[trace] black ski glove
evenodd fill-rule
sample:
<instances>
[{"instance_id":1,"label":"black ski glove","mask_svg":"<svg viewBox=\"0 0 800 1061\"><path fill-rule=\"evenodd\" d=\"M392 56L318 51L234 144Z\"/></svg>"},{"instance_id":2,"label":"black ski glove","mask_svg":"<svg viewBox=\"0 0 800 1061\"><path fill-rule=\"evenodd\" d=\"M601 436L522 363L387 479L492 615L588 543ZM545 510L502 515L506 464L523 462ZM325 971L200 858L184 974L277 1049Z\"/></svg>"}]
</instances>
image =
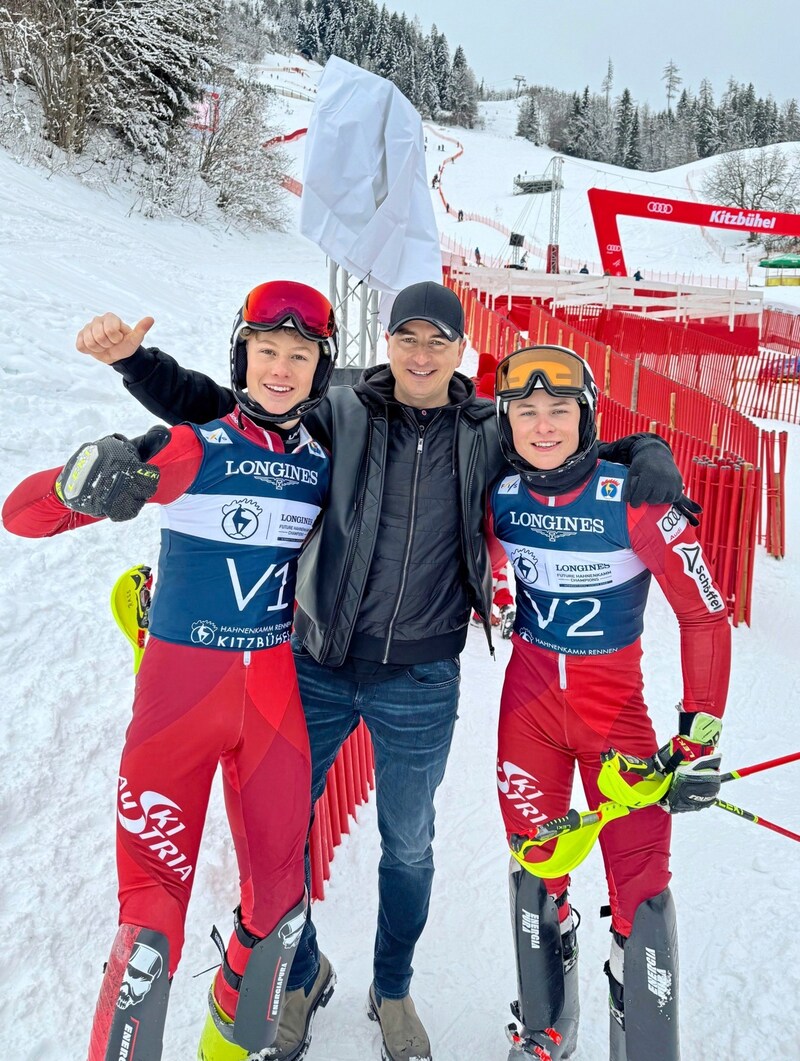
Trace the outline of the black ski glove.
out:
<instances>
[{"instance_id":1,"label":"black ski glove","mask_svg":"<svg viewBox=\"0 0 800 1061\"><path fill-rule=\"evenodd\" d=\"M712 805L718 796L721 785L719 769L721 757L717 749L722 727L721 719L705 712L685 712L680 710L679 732L657 751L653 758L654 768L665 774L672 773L672 783L659 805L669 813L679 813L700 810Z\"/></svg>"},{"instance_id":2,"label":"black ski glove","mask_svg":"<svg viewBox=\"0 0 800 1061\"><path fill-rule=\"evenodd\" d=\"M674 462L670 448L662 439L652 436L637 439L630 456L630 468L623 493L623 501L629 502L633 507L638 507L642 504L654 504L673 503L679 499L683 493L683 484L681 475Z\"/></svg>"},{"instance_id":3,"label":"black ski glove","mask_svg":"<svg viewBox=\"0 0 800 1061\"><path fill-rule=\"evenodd\" d=\"M703 511L701 506L685 494L682 494L678 501L674 502L673 507L683 514L690 524L694 527L698 527L700 522L699 517Z\"/></svg>"},{"instance_id":4,"label":"black ski glove","mask_svg":"<svg viewBox=\"0 0 800 1061\"><path fill-rule=\"evenodd\" d=\"M670 448L663 439L653 436L637 440L630 457L630 469L626 480L622 499L635 507L645 504L673 504L692 526L698 526L702 508L683 492L683 484L680 472L674 462Z\"/></svg>"},{"instance_id":5,"label":"black ski glove","mask_svg":"<svg viewBox=\"0 0 800 1061\"><path fill-rule=\"evenodd\" d=\"M721 758L720 753L713 753L681 764L674 770L672 782L660 805L670 814L701 810L713 805L719 794L721 783L719 769Z\"/></svg>"},{"instance_id":6,"label":"black ski glove","mask_svg":"<svg viewBox=\"0 0 800 1061\"><path fill-rule=\"evenodd\" d=\"M105 517L115 522L133 519L157 489L160 473L156 466L141 461L138 448L123 436L115 434L81 446L66 463L55 483L55 492L65 506L75 511L94 517Z\"/></svg>"}]
</instances>

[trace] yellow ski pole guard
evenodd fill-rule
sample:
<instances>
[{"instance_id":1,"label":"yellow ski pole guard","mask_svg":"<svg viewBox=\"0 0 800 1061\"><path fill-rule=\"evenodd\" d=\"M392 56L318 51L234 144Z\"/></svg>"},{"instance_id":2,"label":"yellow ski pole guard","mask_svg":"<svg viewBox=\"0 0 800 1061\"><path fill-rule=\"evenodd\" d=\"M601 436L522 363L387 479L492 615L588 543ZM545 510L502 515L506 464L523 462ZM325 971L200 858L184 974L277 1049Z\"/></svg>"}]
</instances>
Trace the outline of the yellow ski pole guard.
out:
<instances>
[{"instance_id":1,"label":"yellow ski pole guard","mask_svg":"<svg viewBox=\"0 0 800 1061\"><path fill-rule=\"evenodd\" d=\"M134 674L138 673L145 646L149 621L148 615L151 596L152 572L150 567L142 564L128 569L117 579L112 590L110 604L115 621L131 645L134 656Z\"/></svg>"},{"instance_id":2,"label":"yellow ski pole guard","mask_svg":"<svg viewBox=\"0 0 800 1061\"><path fill-rule=\"evenodd\" d=\"M629 814L631 808L612 800L601 804L593 810L579 811L571 809L565 816L542 823L534 837L519 837L520 842L511 847L511 854L525 870L535 876L546 879L558 877L571 872L585 860L602 828L611 821ZM552 854L541 861L527 861L525 857L529 850L555 840Z\"/></svg>"},{"instance_id":3,"label":"yellow ski pole guard","mask_svg":"<svg viewBox=\"0 0 800 1061\"><path fill-rule=\"evenodd\" d=\"M657 770L651 761L632 756L611 749L601 755L601 767L598 779L598 787L603 795L632 809L638 809L658 803L666 794L673 780L673 774L664 774ZM630 776L638 780L629 780L622 775Z\"/></svg>"}]
</instances>

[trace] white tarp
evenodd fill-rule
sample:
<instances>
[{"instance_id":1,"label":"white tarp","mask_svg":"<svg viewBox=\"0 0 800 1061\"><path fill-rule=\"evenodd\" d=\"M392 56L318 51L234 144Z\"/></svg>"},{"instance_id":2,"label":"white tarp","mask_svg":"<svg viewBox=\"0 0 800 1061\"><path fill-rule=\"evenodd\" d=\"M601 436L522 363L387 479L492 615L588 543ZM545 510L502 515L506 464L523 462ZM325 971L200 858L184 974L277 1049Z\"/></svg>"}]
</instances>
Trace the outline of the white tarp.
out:
<instances>
[{"instance_id":1,"label":"white tarp","mask_svg":"<svg viewBox=\"0 0 800 1061\"><path fill-rule=\"evenodd\" d=\"M371 287L393 295L411 283L427 280L441 281L441 253L425 167L424 138L420 116L399 90L390 82L334 56L328 60L321 79L307 135L299 229L332 259Z\"/></svg>"}]
</instances>

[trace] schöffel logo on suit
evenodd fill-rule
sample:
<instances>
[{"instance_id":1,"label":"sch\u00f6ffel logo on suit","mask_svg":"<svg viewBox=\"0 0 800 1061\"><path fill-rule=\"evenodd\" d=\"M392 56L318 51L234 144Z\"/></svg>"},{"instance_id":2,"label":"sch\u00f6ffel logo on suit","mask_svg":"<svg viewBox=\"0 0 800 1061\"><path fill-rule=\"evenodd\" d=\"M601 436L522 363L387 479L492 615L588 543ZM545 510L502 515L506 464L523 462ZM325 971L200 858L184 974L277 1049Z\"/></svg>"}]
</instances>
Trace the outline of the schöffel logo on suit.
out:
<instances>
[{"instance_id":1,"label":"sch\u00f6ffel logo on suit","mask_svg":"<svg viewBox=\"0 0 800 1061\"><path fill-rule=\"evenodd\" d=\"M714 613L724 611L726 607L724 602L714 586L712 577L706 565L700 544L680 544L673 547L673 551L681 557L684 565L684 573L695 582L699 591L702 601L709 612Z\"/></svg>"},{"instance_id":2,"label":"sch\u00f6ffel logo on suit","mask_svg":"<svg viewBox=\"0 0 800 1061\"><path fill-rule=\"evenodd\" d=\"M669 203L658 201L650 201L647 205L647 211L653 214L668 215L673 214L673 206Z\"/></svg>"},{"instance_id":3,"label":"sch\u00f6ffel logo on suit","mask_svg":"<svg viewBox=\"0 0 800 1061\"><path fill-rule=\"evenodd\" d=\"M277 489L282 490L284 486L293 486L301 483L315 485L319 479L317 471L281 461L269 460L241 460L237 462L228 460L226 464L226 476L240 475L249 476L269 483Z\"/></svg>"},{"instance_id":4,"label":"sch\u00f6ffel logo on suit","mask_svg":"<svg viewBox=\"0 0 800 1061\"><path fill-rule=\"evenodd\" d=\"M510 516L511 525L524 527L547 537L548 541L554 541L560 538L581 533L604 534L604 522L602 518L584 517L578 517L511 511Z\"/></svg>"}]
</instances>

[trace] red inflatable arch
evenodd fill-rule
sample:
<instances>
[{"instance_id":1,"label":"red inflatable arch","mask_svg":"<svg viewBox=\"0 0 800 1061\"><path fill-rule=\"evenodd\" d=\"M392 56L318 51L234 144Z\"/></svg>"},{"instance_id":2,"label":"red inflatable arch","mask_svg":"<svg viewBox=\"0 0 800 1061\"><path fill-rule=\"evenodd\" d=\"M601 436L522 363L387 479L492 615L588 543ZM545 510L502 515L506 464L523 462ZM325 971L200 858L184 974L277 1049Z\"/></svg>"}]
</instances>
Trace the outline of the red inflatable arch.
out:
<instances>
[{"instance_id":1,"label":"red inflatable arch","mask_svg":"<svg viewBox=\"0 0 800 1061\"><path fill-rule=\"evenodd\" d=\"M606 274L618 276L627 276L617 221L619 214L704 227L766 232L772 235L800 236L800 215L760 210L743 210L737 207L729 207L591 188L588 192L589 201L599 247L602 267Z\"/></svg>"}]
</instances>

